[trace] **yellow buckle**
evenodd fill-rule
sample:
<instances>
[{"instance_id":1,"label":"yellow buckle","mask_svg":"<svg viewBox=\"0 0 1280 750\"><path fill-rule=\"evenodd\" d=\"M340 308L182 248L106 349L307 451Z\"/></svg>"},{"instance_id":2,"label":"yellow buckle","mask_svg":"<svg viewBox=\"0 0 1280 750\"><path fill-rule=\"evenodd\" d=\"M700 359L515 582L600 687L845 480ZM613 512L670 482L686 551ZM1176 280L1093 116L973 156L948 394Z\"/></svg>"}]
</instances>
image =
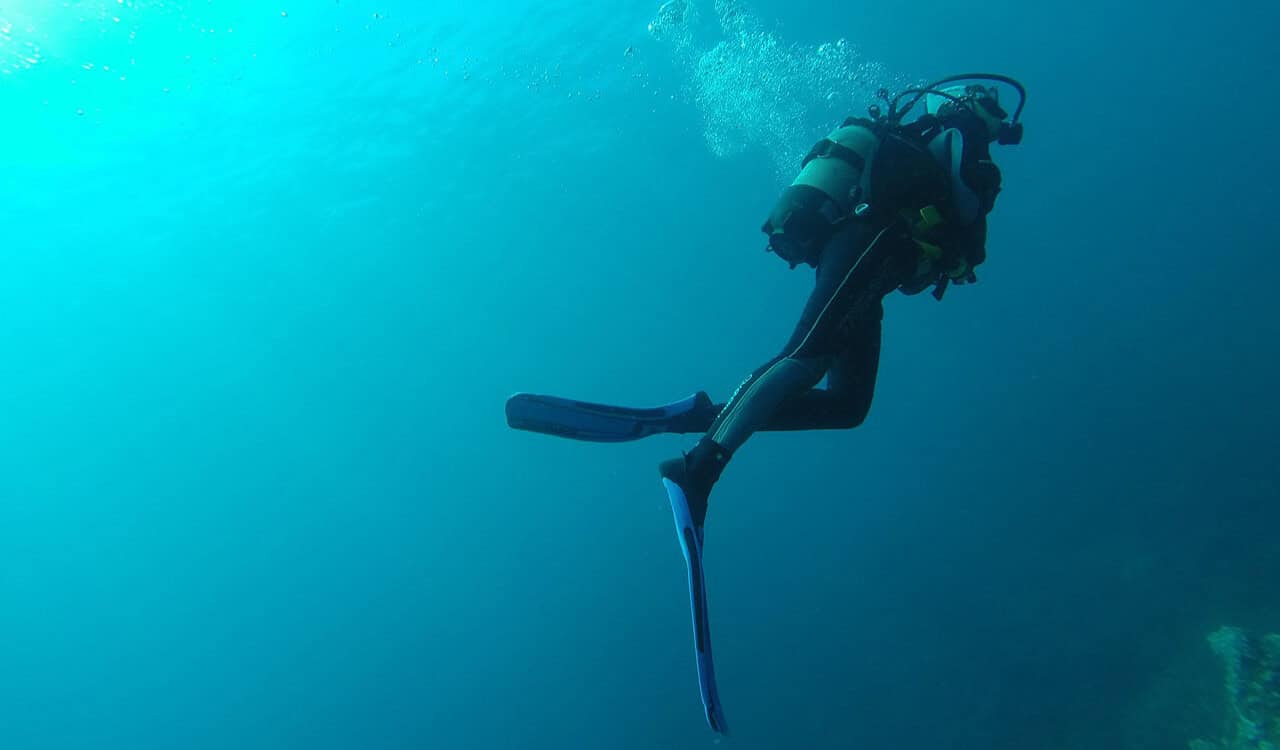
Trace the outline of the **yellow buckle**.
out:
<instances>
[{"instance_id":1,"label":"yellow buckle","mask_svg":"<svg viewBox=\"0 0 1280 750\"><path fill-rule=\"evenodd\" d=\"M945 221L938 209L933 205L929 205L920 209L919 213L921 221L915 226L915 231L923 233L931 230Z\"/></svg>"}]
</instances>

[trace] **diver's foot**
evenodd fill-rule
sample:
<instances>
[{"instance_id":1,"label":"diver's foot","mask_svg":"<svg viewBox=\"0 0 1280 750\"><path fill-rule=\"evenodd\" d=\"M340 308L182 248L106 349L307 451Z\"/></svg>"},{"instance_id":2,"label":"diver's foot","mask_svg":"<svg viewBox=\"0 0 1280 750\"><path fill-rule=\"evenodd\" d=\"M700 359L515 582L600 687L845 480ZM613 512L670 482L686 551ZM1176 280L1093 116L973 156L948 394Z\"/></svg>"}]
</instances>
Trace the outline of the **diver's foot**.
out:
<instances>
[{"instance_id":1,"label":"diver's foot","mask_svg":"<svg viewBox=\"0 0 1280 750\"><path fill-rule=\"evenodd\" d=\"M662 477L679 488L688 506L690 517L701 541L703 527L708 508L710 491L720 476L730 457L728 451L709 439L704 438L688 453L681 457L662 462L659 466L659 472Z\"/></svg>"},{"instance_id":2,"label":"diver's foot","mask_svg":"<svg viewBox=\"0 0 1280 750\"><path fill-rule=\"evenodd\" d=\"M688 475L685 457L663 461L659 466L659 472L663 479L678 488L681 498L688 508L689 515L700 542L702 538L702 532L708 507L709 492L700 492L694 489ZM672 489L668 485L668 494L672 496ZM671 497L673 503L677 501L677 497Z\"/></svg>"}]
</instances>

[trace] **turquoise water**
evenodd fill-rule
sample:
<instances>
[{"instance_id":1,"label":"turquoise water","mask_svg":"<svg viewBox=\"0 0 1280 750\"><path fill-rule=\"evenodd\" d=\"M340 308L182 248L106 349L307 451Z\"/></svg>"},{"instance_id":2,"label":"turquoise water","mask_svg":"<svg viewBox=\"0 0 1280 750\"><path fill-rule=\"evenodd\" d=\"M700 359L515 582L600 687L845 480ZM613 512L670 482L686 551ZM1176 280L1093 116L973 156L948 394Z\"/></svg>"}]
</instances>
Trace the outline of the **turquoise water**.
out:
<instances>
[{"instance_id":1,"label":"turquoise water","mask_svg":"<svg viewBox=\"0 0 1280 750\"><path fill-rule=\"evenodd\" d=\"M706 560L721 691L738 748L1170 748L1220 734L1221 672L1204 638L1222 625L1280 630L1280 472L1275 467L1280 327L1273 302L1276 217L1273 3L910 3L533 3L0 0L0 748L696 748L712 744L698 705L682 564L654 464L692 446L691 435L602 447L507 430L502 401L519 389L629 404L661 403L704 387L720 398L784 343L812 279L764 253L759 226L808 145L877 90L978 68L1011 74L1029 86L1025 145L996 151L1005 176L979 285L931 298L889 298L879 390L868 423L852 433L757 435L733 461L712 502Z\"/></svg>"}]
</instances>

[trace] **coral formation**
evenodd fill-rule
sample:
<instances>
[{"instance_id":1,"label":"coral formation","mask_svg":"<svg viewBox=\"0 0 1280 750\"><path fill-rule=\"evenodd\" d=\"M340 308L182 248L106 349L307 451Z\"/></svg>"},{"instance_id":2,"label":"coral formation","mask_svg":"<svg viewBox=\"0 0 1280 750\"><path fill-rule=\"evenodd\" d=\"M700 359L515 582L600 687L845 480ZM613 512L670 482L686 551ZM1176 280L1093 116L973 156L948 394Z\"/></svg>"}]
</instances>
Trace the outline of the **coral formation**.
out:
<instances>
[{"instance_id":1,"label":"coral formation","mask_svg":"<svg viewBox=\"0 0 1280 750\"><path fill-rule=\"evenodd\" d=\"M1280 750L1280 634L1254 635L1235 627L1221 627L1208 636L1210 646L1223 662L1228 709L1224 737L1218 741L1195 740L1190 743L1190 750Z\"/></svg>"}]
</instances>

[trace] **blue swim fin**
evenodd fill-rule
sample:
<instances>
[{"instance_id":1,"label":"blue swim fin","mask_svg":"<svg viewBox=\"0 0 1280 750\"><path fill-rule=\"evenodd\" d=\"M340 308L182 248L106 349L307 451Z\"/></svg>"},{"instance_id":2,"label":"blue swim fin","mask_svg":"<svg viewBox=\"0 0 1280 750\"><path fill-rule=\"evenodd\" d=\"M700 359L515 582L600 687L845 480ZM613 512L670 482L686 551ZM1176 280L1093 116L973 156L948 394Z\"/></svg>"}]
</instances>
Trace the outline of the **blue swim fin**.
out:
<instances>
[{"instance_id":1,"label":"blue swim fin","mask_svg":"<svg viewBox=\"0 0 1280 750\"><path fill-rule=\"evenodd\" d=\"M706 719L711 729L719 734L727 736L729 732L716 687L712 653L706 591L702 563L702 550L703 534L701 526L695 526L685 493L679 485L667 478L662 479L672 508L677 534L687 567L696 660L699 686Z\"/></svg>"},{"instance_id":2,"label":"blue swim fin","mask_svg":"<svg viewBox=\"0 0 1280 750\"><path fill-rule=\"evenodd\" d=\"M702 411L710 412L714 407L707 393L700 392L679 401L653 408L633 408L586 402L552 396L518 393L510 397L505 405L508 424L512 428L579 440L598 442L620 442L636 440L651 435L672 432L692 432L704 430L715 414L707 413L704 419L690 419Z\"/></svg>"}]
</instances>

